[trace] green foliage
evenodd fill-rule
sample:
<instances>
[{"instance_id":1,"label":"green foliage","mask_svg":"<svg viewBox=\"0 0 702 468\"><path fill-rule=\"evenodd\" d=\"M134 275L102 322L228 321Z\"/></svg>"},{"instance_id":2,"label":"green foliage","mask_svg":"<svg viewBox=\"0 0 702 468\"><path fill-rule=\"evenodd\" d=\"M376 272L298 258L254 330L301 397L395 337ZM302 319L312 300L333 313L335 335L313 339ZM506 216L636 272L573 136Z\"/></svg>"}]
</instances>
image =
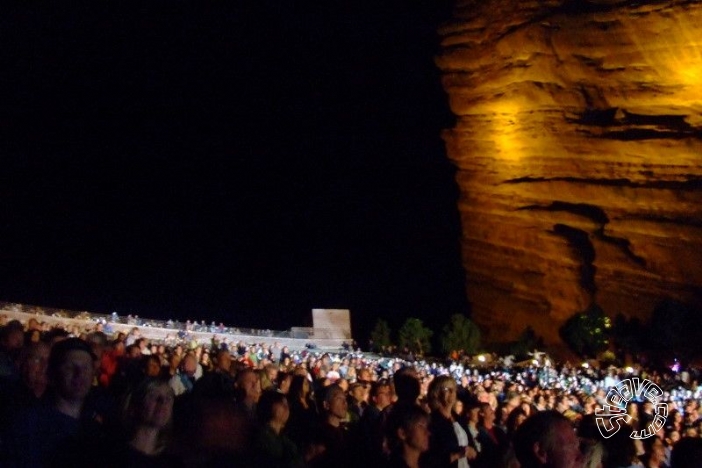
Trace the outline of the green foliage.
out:
<instances>
[{"instance_id":1,"label":"green foliage","mask_svg":"<svg viewBox=\"0 0 702 468\"><path fill-rule=\"evenodd\" d=\"M463 350L466 354L476 354L479 350L481 343L481 334L478 326L463 314L453 314L448 324L444 326L441 340L442 346L442 350L446 353Z\"/></svg>"},{"instance_id":2,"label":"green foliage","mask_svg":"<svg viewBox=\"0 0 702 468\"><path fill-rule=\"evenodd\" d=\"M373 345L376 350L381 350L381 349L390 347L392 345L391 334L391 330L387 322L383 319L378 319L370 335Z\"/></svg>"},{"instance_id":3,"label":"green foliage","mask_svg":"<svg viewBox=\"0 0 702 468\"><path fill-rule=\"evenodd\" d=\"M431 351L430 339L433 333L429 328L426 328L421 320L416 318L408 318L399 330L399 345L402 349L406 348L415 354L422 355Z\"/></svg>"},{"instance_id":4,"label":"green foliage","mask_svg":"<svg viewBox=\"0 0 702 468\"><path fill-rule=\"evenodd\" d=\"M560 330L560 334L565 343L577 354L584 357L595 357L608 347L611 322L602 309L597 304L592 304L587 310L574 315L567 320Z\"/></svg>"}]
</instances>

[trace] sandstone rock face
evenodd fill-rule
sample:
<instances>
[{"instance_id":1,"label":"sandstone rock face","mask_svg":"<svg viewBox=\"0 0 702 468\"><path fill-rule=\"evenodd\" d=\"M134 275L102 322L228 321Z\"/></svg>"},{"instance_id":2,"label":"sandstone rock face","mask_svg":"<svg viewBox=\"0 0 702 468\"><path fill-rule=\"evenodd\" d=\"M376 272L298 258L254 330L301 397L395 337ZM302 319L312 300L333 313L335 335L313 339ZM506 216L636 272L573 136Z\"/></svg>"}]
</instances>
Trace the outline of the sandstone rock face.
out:
<instances>
[{"instance_id":1,"label":"sandstone rock face","mask_svg":"<svg viewBox=\"0 0 702 468\"><path fill-rule=\"evenodd\" d=\"M475 320L486 327L492 340L513 339L529 324L550 344L558 341L558 327L574 313L596 301L611 317L620 312L646 319L659 301L666 297L702 306L702 31L702 1L457 0L453 21L441 28L442 51L437 60L457 123L444 134L448 155L457 167L463 236L463 261L467 274L467 289Z\"/></svg>"}]
</instances>

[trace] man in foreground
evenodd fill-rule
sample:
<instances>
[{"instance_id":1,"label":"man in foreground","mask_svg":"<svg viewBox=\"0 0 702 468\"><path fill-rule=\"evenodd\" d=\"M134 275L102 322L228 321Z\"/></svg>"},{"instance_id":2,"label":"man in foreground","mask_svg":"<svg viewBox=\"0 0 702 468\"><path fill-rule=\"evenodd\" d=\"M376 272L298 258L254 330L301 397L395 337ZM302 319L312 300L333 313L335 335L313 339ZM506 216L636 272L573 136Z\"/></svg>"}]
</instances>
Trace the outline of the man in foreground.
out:
<instances>
[{"instance_id":1,"label":"man in foreground","mask_svg":"<svg viewBox=\"0 0 702 468\"><path fill-rule=\"evenodd\" d=\"M535 414L530 417L520 426L515 435L514 447L516 455L522 468L581 468L583 463L579 441L568 419L556 411L543 411Z\"/></svg>"}]
</instances>

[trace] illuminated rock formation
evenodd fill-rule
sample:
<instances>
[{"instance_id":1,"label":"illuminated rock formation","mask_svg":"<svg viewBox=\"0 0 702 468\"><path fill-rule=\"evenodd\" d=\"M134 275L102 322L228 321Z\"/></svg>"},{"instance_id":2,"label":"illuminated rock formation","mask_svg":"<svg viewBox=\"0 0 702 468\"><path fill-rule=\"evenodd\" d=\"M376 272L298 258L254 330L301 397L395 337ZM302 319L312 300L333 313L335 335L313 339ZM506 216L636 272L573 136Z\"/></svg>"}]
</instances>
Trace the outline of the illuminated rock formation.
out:
<instances>
[{"instance_id":1,"label":"illuminated rock formation","mask_svg":"<svg viewBox=\"0 0 702 468\"><path fill-rule=\"evenodd\" d=\"M702 1L457 0L453 21L442 28L442 52L437 61L457 124L444 134L448 155L457 167L463 235L463 261L467 274L467 288L475 319L489 330L490 339L513 339L529 324L550 343L558 341L557 329L569 316L596 301L611 317L618 312L646 319L659 301L667 296L699 307L702 303L702 33Z\"/></svg>"}]
</instances>

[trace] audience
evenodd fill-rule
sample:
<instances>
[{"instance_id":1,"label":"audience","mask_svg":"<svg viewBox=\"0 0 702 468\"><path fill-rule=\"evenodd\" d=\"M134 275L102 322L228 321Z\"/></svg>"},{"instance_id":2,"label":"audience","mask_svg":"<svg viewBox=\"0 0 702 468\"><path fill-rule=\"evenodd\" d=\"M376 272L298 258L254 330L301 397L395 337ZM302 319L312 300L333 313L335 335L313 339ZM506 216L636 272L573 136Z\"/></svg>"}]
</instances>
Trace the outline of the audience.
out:
<instances>
[{"instance_id":1,"label":"audience","mask_svg":"<svg viewBox=\"0 0 702 468\"><path fill-rule=\"evenodd\" d=\"M159 343L148 339L134 326L129 334L105 332L109 327L50 327L34 318L25 325L11 320L0 328L0 467L90 466L113 467L199 467L235 464L244 467L471 467L604 467L701 467L700 372L690 368L684 380L678 373L554 364L472 366L464 361L409 361L396 356L365 355L349 350L330 353L261 344L231 343L214 338L205 346L186 337ZM667 405L667 421L656 435L636 442L629 437L634 427L626 426L607 440L599 434L594 411L603 404L608 388L631 376L650 379L665 391L659 402L631 398L626 408L630 423L642 430L654 422L660 403Z\"/></svg>"}]
</instances>

